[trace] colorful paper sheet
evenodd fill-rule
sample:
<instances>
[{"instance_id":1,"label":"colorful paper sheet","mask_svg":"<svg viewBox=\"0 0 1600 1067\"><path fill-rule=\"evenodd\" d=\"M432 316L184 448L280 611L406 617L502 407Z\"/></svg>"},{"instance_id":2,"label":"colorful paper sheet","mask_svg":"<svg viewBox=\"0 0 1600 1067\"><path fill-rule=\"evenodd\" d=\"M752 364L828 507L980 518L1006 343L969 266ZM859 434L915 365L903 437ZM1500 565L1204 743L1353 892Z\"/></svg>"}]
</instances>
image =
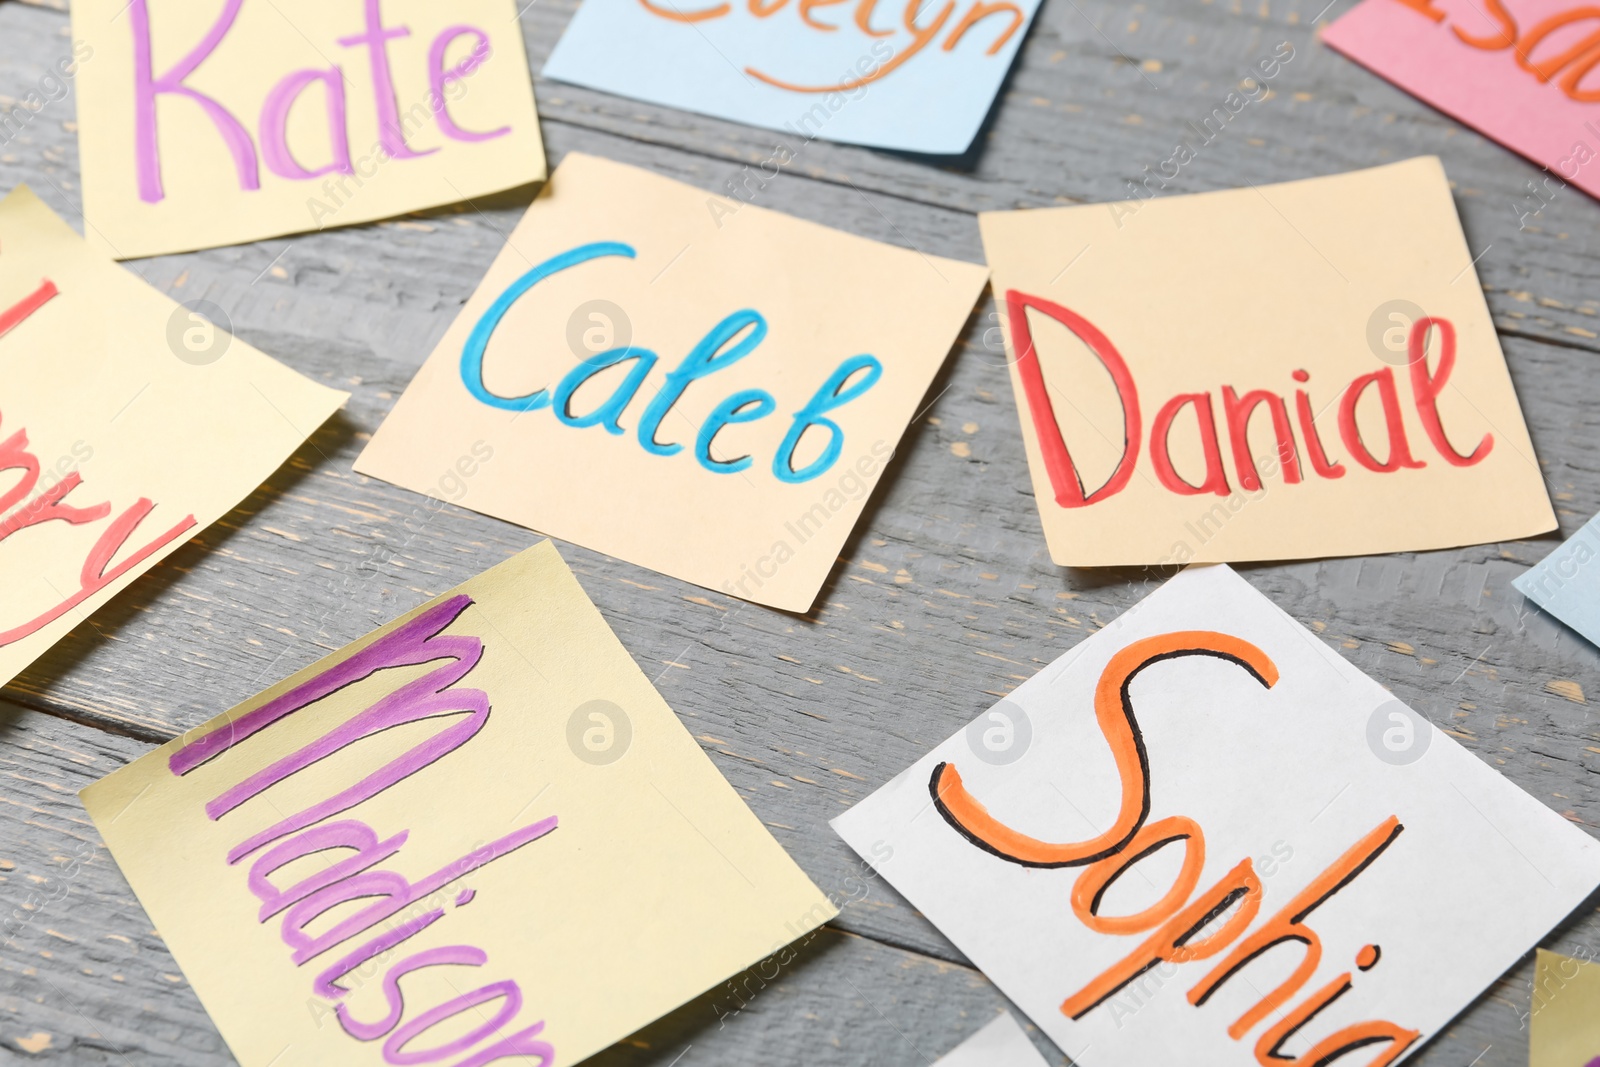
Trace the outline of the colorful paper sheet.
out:
<instances>
[{"instance_id":1,"label":"colorful paper sheet","mask_svg":"<svg viewBox=\"0 0 1600 1067\"><path fill-rule=\"evenodd\" d=\"M1600 843L1505 779L1332 651L1225 566L1187 569L832 823L857 852L886 842L893 854L876 868L1082 1067L1251 1067L1258 1063L1343 1063L1385 1067L1420 1047L1600 885ZM1461 915L1476 917L1467 937Z\"/></svg>"},{"instance_id":2,"label":"colorful paper sheet","mask_svg":"<svg viewBox=\"0 0 1600 1067\"><path fill-rule=\"evenodd\" d=\"M1189 196L1165 196L1152 175L1146 199L1080 207L982 214L980 224L999 302L1034 489L1052 558L1069 566L1174 564L1372 554L1508 540L1549 531L1557 524L1441 166L1430 156L1343 175Z\"/></svg>"},{"instance_id":3,"label":"colorful paper sheet","mask_svg":"<svg viewBox=\"0 0 1600 1067\"><path fill-rule=\"evenodd\" d=\"M1591 565L1600 554L1600 516L1596 516L1533 568L1513 580L1512 585L1526 597L1595 644L1600 644L1600 567Z\"/></svg>"},{"instance_id":4,"label":"colorful paper sheet","mask_svg":"<svg viewBox=\"0 0 1600 1067\"><path fill-rule=\"evenodd\" d=\"M512 234L485 279L357 461L356 470L426 493L477 447L494 455L454 498L456 503L745 599L800 612L810 607L904 431L963 326L988 276L985 268L895 248L734 201L621 164L575 153L566 158Z\"/></svg>"},{"instance_id":5,"label":"colorful paper sheet","mask_svg":"<svg viewBox=\"0 0 1600 1067\"><path fill-rule=\"evenodd\" d=\"M1593 72L1600 59L1600 11L1564 0L1365 0L1322 32L1323 42L1403 89L1552 171L1509 206L1525 224L1568 182L1593 195L1600 195L1600 75Z\"/></svg>"},{"instance_id":6,"label":"colorful paper sheet","mask_svg":"<svg viewBox=\"0 0 1600 1067\"><path fill-rule=\"evenodd\" d=\"M999 1016L950 1052L938 1060L934 1067L1047 1067L1045 1060L1034 1047L1010 1012L1002 1012Z\"/></svg>"},{"instance_id":7,"label":"colorful paper sheet","mask_svg":"<svg viewBox=\"0 0 1600 1067\"><path fill-rule=\"evenodd\" d=\"M1530 1031L1530 1067L1597 1067L1600 1063L1600 994L1600 965L1540 949L1537 954L1534 984L1527 1023Z\"/></svg>"},{"instance_id":8,"label":"colorful paper sheet","mask_svg":"<svg viewBox=\"0 0 1600 1067\"><path fill-rule=\"evenodd\" d=\"M623 96L780 131L772 163L782 166L814 138L931 154L965 153L983 124L1038 6L1039 0L947 0L941 5L864 0L844 6L837 0L584 0L543 69L542 76Z\"/></svg>"},{"instance_id":9,"label":"colorful paper sheet","mask_svg":"<svg viewBox=\"0 0 1600 1067\"><path fill-rule=\"evenodd\" d=\"M80 61L78 115L86 231L91 241L119 260L189 250L365 222L460 201L541 180L546 166L515 0L370 0L329 4L312 0L185 2L181 0L77 0L71 5L75 54Z\"/></svg>"},{"instance_id":10,"label":"colorful paper sheet","mask_svg":"<svg viewBox=\"0 0 1600 1067\"><path fill-rule=\"evenodd\" d=\"M268 477L341 405L347 394L314 383L224 332L196 311L177 304L94 251L24 186L0 200L0 590L0 685L5 683L122 589L231 509Z\"/></svg>"},{"instance_id":11,"label":"colorful paper sheet","mask_svg":"<svg viewBox=\"0 0 1600 1067\"><path fill-rule=\"evenodd\" d=\"M129 881L235 1055L245 1067L449 1062L476 1067L508 1057L552 1067L575 1064L787 944L838 913L745 806L621 646L548 541L487 571L84 790L83 800Z\"/></svg>"}]
</instances>

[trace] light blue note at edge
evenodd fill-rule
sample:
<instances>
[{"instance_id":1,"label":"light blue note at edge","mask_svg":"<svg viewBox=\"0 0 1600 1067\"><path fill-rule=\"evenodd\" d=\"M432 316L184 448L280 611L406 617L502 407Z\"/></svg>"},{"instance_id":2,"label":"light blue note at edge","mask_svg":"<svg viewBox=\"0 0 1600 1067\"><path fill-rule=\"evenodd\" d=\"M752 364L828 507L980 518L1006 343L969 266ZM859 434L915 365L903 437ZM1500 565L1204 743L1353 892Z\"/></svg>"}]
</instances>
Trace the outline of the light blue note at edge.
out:
<instances>
[{"instance_id":1,"label":"light blue note at edge","mask_svg":"<svg viewBox=\"0 0 1600 1067\"><path fill-rule=\"evenodd\" d=\"M1600 515L1597 515L1537 565L1512 581L1512 585L1526 597L1595 644L1600 646Z\"/></svg>"},{"instance_id":2,"label":"light blue note at edge","mask_svg":"<svg viewBox=\"0 0 1600 1067\"><path fill-rule=\"evenodd\" d=\"M584 0L541 73L548 78L790 134L775 150L777 165L815 138L928 154L955 155L965 152L978 132L1038 6L1037 0L796 0Z\"/></svg>"}]
</instances>

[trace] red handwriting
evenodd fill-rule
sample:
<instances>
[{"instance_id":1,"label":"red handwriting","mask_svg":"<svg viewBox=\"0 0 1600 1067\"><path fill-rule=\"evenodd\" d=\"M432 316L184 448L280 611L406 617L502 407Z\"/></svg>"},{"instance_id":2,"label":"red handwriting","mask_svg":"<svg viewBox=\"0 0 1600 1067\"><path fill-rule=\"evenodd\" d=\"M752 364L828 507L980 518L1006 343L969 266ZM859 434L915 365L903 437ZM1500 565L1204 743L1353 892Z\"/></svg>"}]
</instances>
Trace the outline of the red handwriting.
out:
<instances>
[{"instance_id":1,"label":"red handwriting","mask_svg":"<svg viewBox=\"0 0 1600 1067\"><path fill-rule=\"evenodd\" d=\"M404 976L427 967L483 967L489 954L474 945L452 945L416 951L389 965L382 982L386 1013L375 1019L356 1018L345 1001L354 988L352 974L374 961L383 966L403 945L453 911L473 903L476 891L458 885L465 877L558 829L556 815L530 823L416 880L379 866L397 855L410 837L407 829L385 838L367 824L352 818L333 819L454 753L476 736L490 716L490 699L484 690L458 686L481 661L485 645L476 635L443 634L473 602L468 595L457 595L432 606L365 647L242 716L179 748L167 760L174 776L190 774L331 695L379 675L444 660L442 664L373 701L369 706L218 794L205 806L208 818L219 821L304 770L400 725L444 722L406 752L351 784L245 838L226 855L228 865L256 856L248 875L248 888L261 903L255 917L262 924L280 916L280 936L296 968L322 959L311 985L313 993L329 1003L344 1032L362 1043L382 1040L381 1055L390 1065L433 1062L475 1050L456 1067L479 1067L507 1057L523 1057L528 1067L549 1067L556 1049L541 1039L543 1019L506 1036L505 1030L519 1015L525 998L515 980L494 981L420 1012L410 1013L398 981ZM324 866L287 885L272 877L311 854L322 857ZM416 1043L437 1026L448 1038L426 1049Z\"/></svg>"},{"instance_id":2,"label":"red handwriting","mask_svg":"<svg viewBox=\"0 0 1600 1067\"><path fill-rule=\"evenodd\" d=\"M1470 47L1488 51L1513 49L1517 66L1531 75L1541 84L1547 84L1559 74L1558 86L1568 98L1581 103L1600 102L1600 88L1583 88L1583 81L1600 62L1600 7L1580 6L1548 16L1523 31L1503 0L1485 0L1486 12L1495 25L1494 32L1476 36L1466 33L1457 25L1449 26L1455 37ZM1449 14L1430 0L1397 0L1407 7L1443 26ZM1565 42L1575 34L1569 29L1585 23L1591 26L1592 32L1564 48L1547 44L1554 36Z\"/></svg>"},{"instance_id":3,"label":"red handwriting","mask_svg":"<svg viewBox=\"0 0 1600 1067\"><path fill-rule=\"evenodd\" d=\"M111 516L113 506L107 501L79 506L66 501L82 483L82 476L74 469L38 493L44 468L30 450L26 428L19 428L4 437L3 415L0 411L0 475L16 471L16 482L0 492L0 544L24 531L55 522L76 526L96 523ZM112 563L156 504L143 496L110 520L88 552L78 574L78 588L38 615L0 631L0 648L32 635L137 568L197 525L192 513L120 562ZM0 314L0 337L4 337L58 296L58 288L47 279L31 294Z\"/></svg>"},{"instance_id":4,"label":"red handwriting","mask_svg":"<svg viewBox=\"0 0 1600 1067\"><path fill-rule=\"evenodd\" d=\"M1297 968L1227 1028L1235 1042L1301 994L1322 960L1323 940L1307 921L1314 911L1352 884L1404 831L1397 817L1386 818L1317 876L1282 909L1249 932L1259 913L1264 889L1249 857L1238 863L1207 889L1197 892L1206 854L1202 828L1188 817L1172 816L1151 822L1150 763L1129 689L1142 671L1173 658L1204 656L1231 662L1268 690L1278 683L1278 668L1260 648L1238 638L1210 631L1182 631L1137 640L1120 650L1102 671L1093 697L1097 724L1111 751L1121 786L1119 811L1105 832L1080 841L1049 842L1026 835L1003 823L966 789L954 764L940 763L928 783L935 806L947 823L974 846L1014 865L1039 868L1083 867L1070 893L1071 911L1088 930L1111 936L1148 935L1136 948L1063 1001L1061 1012L1079 1020L1152 969L1226 955L1187 994L1197 1008L1262 956L1280 945L1298 944L1303 952ZM1313 992L1262 1033L1253 1049L1261 1067L1319 1067L1373 1044L1384 1046L1364 1067L1388 1067L1419 1039L1420 1033L1380 1019L1344 1026L1297 1057L1282 1051L1285 1043L1355 985L1348 970ZM1147 858L1180 843L1185 856L1169 890L1155 903L1135 915L1115 916L1101 913L1106 888ZM1366 973L1379 963L1381 948L1367 943L1355 954L1356 969Z\"/></svg>"},{"instance_id":5,"label":"red handwriting","mask_svg":"<svg viewBox=\"0 0 1600 1067\"><path fill-rule=\"evenodd\" d=\"M1083 316L1043 298L1011 290L1006 293L1007 311L1019 374L1044 463L1057 503L1064 508L1085 507L1113 496L1128 486L1144 444L1139 389L1127 364L1110 339ZM1125 437L1119 463L1107 481L1093 491L1086 490L1058 423L1027 318L1030 308L1055 319L1083 341L1111 377L1122 409ZM1268 413L1285 484L1298 484L1305 478L1299 451L1303 445L1312 473L1323 479L1343 478L1346 466L1330 457L1329 448L1315 422L1309 391L1294 389L1295 422L1283 396L1263 388L1239 394L1231 385L1222 385L1220 407L1237 484L1247 492L1261 489L1261 477L1247 443L1250 420L1258 409ZM1149 439L1150 461L1160 485L1177 495L1233 494L1211 392L1173 395L1156 411ZM1352 379L1339 399L1336 423L1340 442L1351 459L1368 471L1383 473L1426 467L1426 461L1415 456L1405 427L1400 393L1393 368L1386 367ZM1448 383L1456 362L1456 330L1447 318L1422 318L1413 323L1408 342L1408 372L1412 404L1434 454L1451 466L1468 467L1484 461L1492 453L1495 437L1487 432L1465 453L1452 444L1438 410L1438 400ZM1197 437L1204 460L1205 477L1196 485L1176 470L1170 454L1174 431ZM1380 459L1375 443L1365 438L1356 418L1359 404L1370 396L1382 407L1385 441ZM1426 347L1435 333L1439 339L1436 365L1430 368ZM1300 368L1290 375L1299 384L1309 383L1310 373Z\"/></svg>"}]
</instances>

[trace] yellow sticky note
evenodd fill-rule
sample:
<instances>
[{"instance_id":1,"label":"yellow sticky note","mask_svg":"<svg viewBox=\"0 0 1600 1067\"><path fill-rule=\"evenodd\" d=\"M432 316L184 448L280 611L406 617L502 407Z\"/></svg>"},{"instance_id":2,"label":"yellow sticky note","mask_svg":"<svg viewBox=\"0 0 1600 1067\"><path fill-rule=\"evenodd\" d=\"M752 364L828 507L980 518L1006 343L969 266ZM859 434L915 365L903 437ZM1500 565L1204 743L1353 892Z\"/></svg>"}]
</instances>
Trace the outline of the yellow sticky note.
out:
<instances>
[{"instance_id":1,"label":"yellow sticky note","mask_svg":"<svg viewBox=\"0 0 1600 1067\"><path fill-rule=\"evenodd\" d=\"M1052 558L1060 565L1093 566L1292 559L1434 549L1532 536L1557 527L1539 467L1440 163L1430 156L1331 177L1185 196L1165 194L1155 173L1129 202L980 215L983 240L994 277L1035 494ZM1194 156L1180 145L1174 166Z\"/></svg>"},{"instance_id":2,"label":"yellow sticky note","mask_svg":"<svg viewBox=\"0 0 1600 1067\"><path fill-rule=\"evenodd\" d=\"M575 1064L760 959L792 959L785 946L837 914L730 787L623 648L548 541L462 584L83 791L82 798L118 863L235 1055L247 1067L336 1067L441 1061L476 1067L507 1057L547 1067Z\"/></svg>"},{"instance_id":3,"label":"yellow sticky note","mask_svg":"<svg viewBox=\"0 0 1600 1067\"><path fill-rule=\"evenodd\" d=\"M1530 1067L1600 1067L1600 966L1541 949L1537 952L1534 985L1529 1012L1530 1046Z\"/></svg>"},{"instance_id":4,"label":"yellow sticky note","mask_svg":"<svg viewBox=\"0 0 1600 1067\"><path fill-rule=\"evenodd\" d=\"M85 217L89 239L121 259L212 247L393 217L543 180L545 160L515 0L371 0L333 4L307 0L197 4L174 0L78 0L72 6Z\"/></svg>"},{"instance_id":5,"label":"yellow sticky note","mask_svg":"<svg viewBox=\"0 0 1600 1067\"><path fill-rule=\"evenodd\" d=\"M233 337L189 307L180 306L93 250L24 186L0 201L0 590L0 684L4 684L120 590L235 506L286 460L343 402L347 394L314 383Z\"/></svg>"},{"instance_id":6,"label":"yellow sticky note","mask_svg":"<svg viewBox=\"0 0 1600 1067\"><path fill-rule=\"evenodd\" d=\"M986 269L856 237L592 156L568 154L512 234L481 284L356 463L359 471L744 599L798 612L809 609L903 433L963 326L987 278ZM468 478L457 478L457 466L487 451L494 459Z\"/></svg>"}]
</instances>

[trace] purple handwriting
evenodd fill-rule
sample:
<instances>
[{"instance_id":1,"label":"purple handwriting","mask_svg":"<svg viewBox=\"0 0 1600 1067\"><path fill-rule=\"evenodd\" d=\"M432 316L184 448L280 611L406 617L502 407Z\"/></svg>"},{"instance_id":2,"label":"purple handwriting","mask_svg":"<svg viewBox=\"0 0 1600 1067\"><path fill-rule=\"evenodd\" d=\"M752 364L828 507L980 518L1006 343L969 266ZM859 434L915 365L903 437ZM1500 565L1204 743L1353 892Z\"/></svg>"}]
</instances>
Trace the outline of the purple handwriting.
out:
<instances>
[{"instance_id":1,"label":"purple handwriting","mask_svg":"<svg viewBox=\"0 0 1600 1067\"><path fill-rule=\"evenodd\" d=\"M410 1017L398 981L407 974L433 966L483 967L489 955L476 946L450 945L411 953L388 967L381 984L387 1011L380 1019L357 1018L344 1001L353 990L345 983L352 972L375 959L381 963L412 938L475 899L475 891L456 882L557 829L558 817L548 816L478 848L415 881L380 866L399 854L409 837L409 829L386 837L354 817L329 821L454 752L477 734L491 713L487 692L455 687L482 659L483 641L472 635L441 635L473 601L465 594L449 598L289 691L172 753L170 773L182 777L319 700L386 670L446 660L444 664L376 700L347 721L220 793L205 805L208 817L217 821L297 773L366 738L403 724L434 719L452 720L427 739L362 779L246 838L226 854L230 866L256 854L248 874L247 886L260 903L257 922L280 921L280 935L296 967L324 959L312 983L314 994L334 1003L334 1013L345 1033L362 1042L382 1041L384 1062L397 1065L431 1063L473 1051L454 1067L480 1067L506 1057L536 1057L529 1066L546 1067L555 1058L554 1046L540 1039L544 1020L505 1036L523 1006L523 994L515 980L493 981ZM429 1030L468 1011L480 1019L495 1004L491 1015L470 1031L433 1046L418 1047ZM280 870L311 855L322 855L331 865L284 886L272 880ZM343 917L329 924L318 921L339 909Z\"/></svg>"},{"instance_id":2,"label":"purple handwriting","mask_svg":"<svg viewBox=\"0 0 1600 1067\"><path fill-rule=\"evenodd\" d=\"M288 180L309 180L331 173L356 175L349 145L344 71L339 65L290 71L267 93L259 121L260 155L248 128L221 102L186 82L213 54L233 28L244 0L228 0L207 33L173 66L158 74L153 63L149 0L133 0L128 8L133 41L136 174L141 200L156 204L165 198L159 149L157 105L162 95L183 98L197 104L212 123L233 161L241 190L260 189L259 163L262 159L273 173ZM409 130L431 115L444 137L473 144L510 134L509 125L485 132L463 129L450 114L449 99L461 95L453 92L491 56L489 36L477 26L453 25L437 34L428 51L429 94L402 117L399 111L388 49L389 42L411 36L409 27L384 25L380 0L365 0L365 31L336 39L343 49L365 49L380 140L376 148L380 160L421 158L440 148L415 149L406 141ZM288 116L301 95L317 84L323 89L331 162L311 169L296 160L287 143ZM465 59L446 68L446 51L460 37L470 37L474 47Z\"/></svg>"}]
</instances>

